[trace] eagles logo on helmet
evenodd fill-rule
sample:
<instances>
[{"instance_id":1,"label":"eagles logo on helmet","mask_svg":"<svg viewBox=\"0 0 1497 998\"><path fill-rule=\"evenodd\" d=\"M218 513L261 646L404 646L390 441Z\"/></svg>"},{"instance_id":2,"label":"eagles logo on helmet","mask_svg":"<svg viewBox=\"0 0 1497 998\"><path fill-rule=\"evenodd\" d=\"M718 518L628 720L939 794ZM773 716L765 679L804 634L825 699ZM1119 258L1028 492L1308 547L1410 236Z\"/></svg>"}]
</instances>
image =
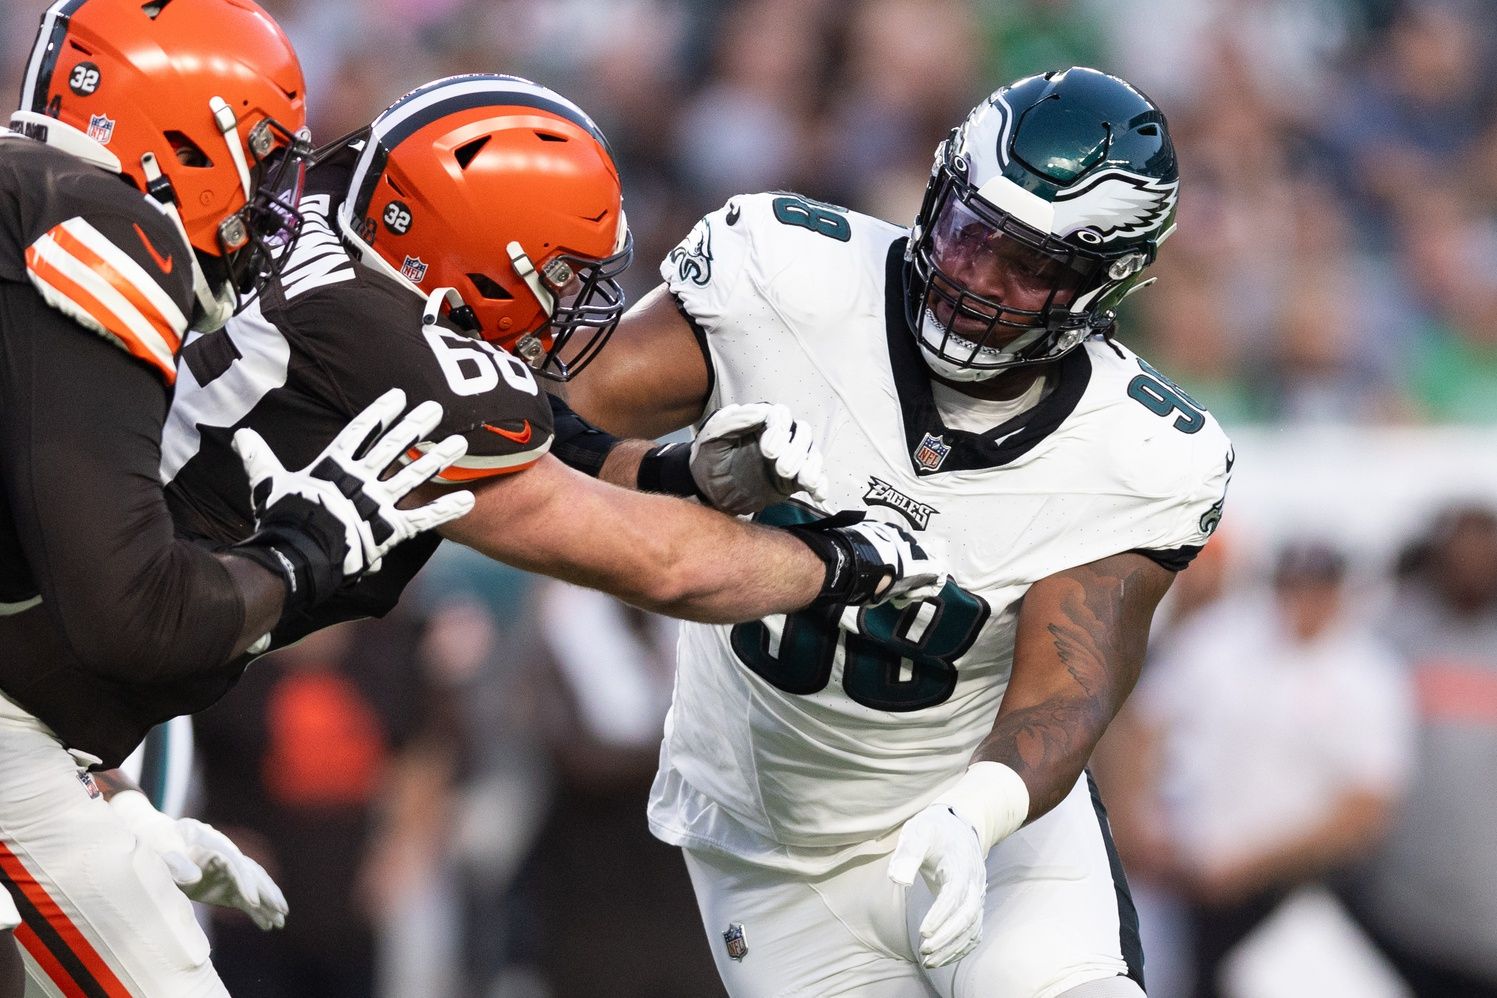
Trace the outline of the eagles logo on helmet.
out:
<instances>
[{"instance_id":1,"label":"eagles logo on helmet","mask_svg":"<svg viewBox=\"0 0 1497 998\"><path fill-rule=\"evenodd\" d=\"M924 358L935 374L952 381L979 381L1015 367L1057 360L1092 335L1112 335L1118 303L1149 282L1140 277L1174 227L1179 181L1174 150L1162 112L1146 96L1121 79L1092 69L1074 68L1016 81L977 106L937 149L932 174L906 250L906 312ZM1008 272L1028 291L1021 306L1010 296L972 287L967 277L983 270Z\"/></svg>"},{"instance_id":2,"label":"eagles logo on helmet","mask_svg":"<svg viewBox=\"0 0 1497 998\"><path fill-rule=\"evenodd\" d=\"M318 158L358 147L358 155L338 218L340 230L364 260L425 298L441 288L456 288L463 305L448 312L454 320L471 322L482 337L517 352L542 376L565 381L586 365L616 327L625 303L617 278L632 257L632 242L623 211L620 178L607 142L592 120L566 98L538 84L512 76L476 74L436 80L407 94L381 113L367 129L332 144Z\"/></svg>"}]
</instances>

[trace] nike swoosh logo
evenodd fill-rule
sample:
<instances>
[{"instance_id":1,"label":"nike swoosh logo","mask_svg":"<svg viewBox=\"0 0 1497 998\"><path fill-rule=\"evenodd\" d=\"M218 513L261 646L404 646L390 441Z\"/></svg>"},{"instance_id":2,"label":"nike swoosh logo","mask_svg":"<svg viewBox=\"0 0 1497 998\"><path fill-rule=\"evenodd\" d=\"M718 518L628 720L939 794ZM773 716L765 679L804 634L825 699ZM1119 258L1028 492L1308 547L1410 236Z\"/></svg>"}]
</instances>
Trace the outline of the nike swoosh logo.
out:
<instances>
[{"instance_id":1,"label":"nike swoosh logo","mask_svg":"<svg viewBox=\"0 0 1497 998\"><path fill-rule=\"evenodd\" d=\"M528 444L532 437L532 426L526 419L522 428L519 432L506 430L487 423L483 424L484 428L508 440L520 445Z\"/></svg>"},{"instance_id":2,"label":"nike swoosh logo","mask_svg":"<svg viewBox=\"0 0 1497 998\"><path fill-rule=\"evenodd\" d=\"M164 256L158 252L138 223L132 223L134 229L149 254L164 274L169 275L173 272L174 260L170 255Z\"/></svg>"}]
</instances>

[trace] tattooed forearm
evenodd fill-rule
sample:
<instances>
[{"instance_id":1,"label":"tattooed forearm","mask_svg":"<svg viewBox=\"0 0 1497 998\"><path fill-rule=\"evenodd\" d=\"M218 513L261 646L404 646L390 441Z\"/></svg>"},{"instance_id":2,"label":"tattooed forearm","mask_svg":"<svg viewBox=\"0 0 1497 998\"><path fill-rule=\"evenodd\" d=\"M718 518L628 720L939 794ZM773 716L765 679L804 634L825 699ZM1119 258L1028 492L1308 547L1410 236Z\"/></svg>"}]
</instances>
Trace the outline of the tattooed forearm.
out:
<instances>
[{"instance_id":1,"label":"tattooed forearm","mask_svg":"<svg viewBox=\"0 0 1497 998\"><path fill-rule=\"evenodd\" d=\"M1140 555L1119 555L1050 577L1032 587L1021 608L1012 678L993 728L974 757L1003 762L1016 770L1031 791L1031 819L1049 811L1070 791L1106 727L1132 689L1141 666L1152 613L1174 575Z\"/></svg>"}]
</instances>

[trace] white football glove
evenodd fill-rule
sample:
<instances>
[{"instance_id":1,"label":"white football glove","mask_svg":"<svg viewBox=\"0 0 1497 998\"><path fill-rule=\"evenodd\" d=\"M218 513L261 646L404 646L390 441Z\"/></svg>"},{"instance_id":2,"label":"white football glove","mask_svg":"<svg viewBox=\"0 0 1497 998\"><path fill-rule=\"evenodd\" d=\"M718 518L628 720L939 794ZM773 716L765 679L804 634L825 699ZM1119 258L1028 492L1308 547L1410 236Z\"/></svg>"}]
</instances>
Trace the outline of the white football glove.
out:
<instances>
[{"instance_id":1,"label":"white football glove","mask_svg":"<svg viewBox=\"0 0 1497 998\"><path fill-rule=\"evenodd\" d=\"M947 575L940 565L918 542L915 537L897 524L866 518L860 523L844 528L848 533L858 535L879 557L889 580L887 586L876 589L872 603L888 602L897 607L936 597L946 585Z\"/></svg>"},{"instance_id":2,"label":"white football glove","mask_svg":"<svg viewBox=\"0 0 1497 998\"><path fill-rule=\"evenodd\" d=\"M905 888L913 884L916 873L922 874L935 896L932 906L921 923L919 955L922 966L933 969L961 959L981 941L987 880L984 854L976 829L945 804L932 804L904 823L888 867L888 877Z\"/></svg>"},{"instance_id":3,"label":"white football glove","mask_svg":"<svg viewBox=\"0 0 1497 998\"><path fill-rule=\"evenodd\" d=\"M173 819L154 808L142 792L127 790L115 794L108 802L128 828L163 860L177 886L193 901L243 910L262 931L282 927L289 909L283 893L259 863L244 855L230 839L206 823L191 818Z\"/></svg>"},{"instance_id":4,"label":"white football glove","mask_svg":"<svg viewBox=\"0 0 1497 998\"><path fill-rule=\"evenodd\" d=\"M1017 772L1003 763L987 760L972 763L962 777L942 792L938 799L904 823L889 862L888 875L893 882L909 887L919 871L936 897L920 927L920 960L927 969L958 961L981 942L987 881L986 858L991 849L1022 826L1030 809L1029 789Z\"/></svg>"},{"instance_id":5,"label":"white football glove","mask_svg":"<svg viewBox=\"0 0 1497 998\"><path fill-rule=\"evenodd\" d=\"M861 512L843 511L814 522L785 528L807 544L826 563L827 573L821 590L813 605L850 606L877 604L887 600L897 607L936 596L946 584L946 574L910 533L893 523L868 518Z\"/></svg>"},{"instance_id":6,"label":"white football glove","mask_svg":"<svg viewBox=\"0 0 1497 998\"><path fill-rule=\"evenodd\" d=\"M294 472L285 468L256 431L247 428L236 431L232 443L249 476L258 532L234 549L286 577L289 591L288 605L307 606L322 600L346 581L379 569L383 555L400 542L465 514L475 503L470 491L450 492L427 504L404 510L396 504L465 453L467 442L455 434L427 448L424 455L382 480L380 476L440 423L443 408L434 401L423 402L390 428L405 406L404 392L393 388L354 418L307 467Z\"/></svg>"},{"instance_id":7,"label":"white football glove","mask_svg":"<svg viewBox=\"0 0 1497 998\"><path fill-rule=\"evenodd\" d=\"M712 507L737 515L751 514L800 492L808 492L816 503L824 501L825 477L822 458L808 429L794 420L787 406L762 402L726 405L712 413L697 432L690 449L690 473L698 489Z\"/></svg>"}]
</instances>

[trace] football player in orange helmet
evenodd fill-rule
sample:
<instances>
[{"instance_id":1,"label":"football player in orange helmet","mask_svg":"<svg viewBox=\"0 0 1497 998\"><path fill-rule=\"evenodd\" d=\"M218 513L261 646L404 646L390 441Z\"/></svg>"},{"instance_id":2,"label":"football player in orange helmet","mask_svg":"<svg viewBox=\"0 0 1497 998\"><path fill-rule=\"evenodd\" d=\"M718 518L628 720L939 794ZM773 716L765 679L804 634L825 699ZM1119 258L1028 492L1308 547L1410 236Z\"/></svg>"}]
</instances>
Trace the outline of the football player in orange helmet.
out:
<instances>
[{"instance_id":1,"label":"football player in orange helmet","mask_svg":"<svg viewBox=\"0 0 1497 998\"><path fill-rule=\"evenodd\" d=\"M513 76L454 76L424 85L394 103L364 131L319 151L302 200L304 234L283 269L252 308L226 327L231 351L202 340L186 349L163 443L163 478L180 527L226 543L245 518L244 479L221 428L251 428L288 453L309 430L341 424L350 412L392 386L444 404L443 431L464 436L469 450L439 477L444 483L473 483L478 507L442 533L509 564L594 586L646 607L681 616L733 619L805 605L830 585L857 604L896 595L936 574L911 540L889 526L837 525L796 540L686 504L593 482L607 466L606 482L700 497L710 505L747 513L796 493L819 491L821 462L784 409L740 405L706 422L693 445L661 449L641 440L624 445L585 425L540 387L536 375L561 380L584 367L619 320L624 298L615 278L631 255L619 177L605 139L588 116L555 91ZM371 580L276 633L276 643L344 618L383 612L436 546L433 536L404 548Z\"/></svg>"},{"instance_id":2,"label":"football player in orange helmet","mask_svg":"<svg viewBox=\"0 0 1497 998\"><path fill-rule=\"evenodd\" d=\"M443 535L512 565L591 586L657 611L710 620L736 620L823 603L863 604L939 586L939 575L912 539L891 525L837 521L798 535L764 528L674 499L611 487L616 483L690 494L732 512L753 512L796 493L820 493L820 460L782 406L728 406L704 422L695 442L662 451L643 441L617 443L550 399L536 377L569 378L593 356L618 319L623 297L615 280L630 255L619 176L601 132L581 110L552 90L512 77L473 74L434 81L395 102L366 131L330 145L308 172L302 236L282 270L252 306L229 323L220 340L204 337L186 347L163 443L163 480L180 529L223 543L235 541L247 520L243 471L225 443L230 430L249 427L286 453L393 385L444 404L442 431L462 434L470 447L440 479L472 485L474 513L443 528ZM348 617L383 615L438 544L429 534L391 553L380 572L274 632L276 646Z\"/></svg>"},{"instance_id":3,"label":"football player in orange helmet","mask_svg":"<svg viewBox=\"0 0 1497 998\"><path fill-rule=\"evenodd\" d=\"M60 0L47 10L25 73L19 110L12 116L11 127L45 139L49 144L114 170L163 206L191 245L195 295L204 313L195 328L221 327L238 300L261 285L280 250L294 238L299 220L295 206L310 145L305 126L305 88L298 60L282 32L252 0L152 0Z\"/></svg>"},{"instance_id":4,"label":"football player in orange helmet","mask_svg":"<svg viewBox=\"0 0 1497 998\"><path fill-rule=\"evenodd\" d=\"M266 280L297 233L296 201L306 153L302 75L288 41L268 15L248 0L58 0L46 11L25 72L22 109L0 134L0 647L0 875L15 910L0 910L0 930L14 927L38 971L64 994L223 994L184 892L275 917L273 887L255 865L210 829L130 819L129 795L106 804L88 770L117 764L153 724L212 704L236 682L245 650L265 638L283 616L300 614L370 569L398 542L466 510L472 497L404 510L396 503L464 449L454 438L389 480L380 477L392 460L436 426L441 406L426 403L387 433L405 405L398 392L309 446L307 467L289 472L255 434L240 435L235 445L255 490L241 543L214 549L177 539L160 482L161 436L179 349L190 327L210 329Z\"/></svg>"},{"instance_id":5,"label":"football player in orange helmet","mask_svg":"<svg viewBox=\"0 0 1497 998\"><path fill-rule=\"evenodd\" d=\"M434 81L403 96L354 139L363 142L336 220L364 261L425 298L436 287L456 288L466 310L457 318L484 338L520 355L542 376L565 382L600 351L624 310L624 295L616 280L632 258L632 241L623 211L621 181L605 137L588 116L560 94L516 77L475 74Z\"/></svg>"}]
</instances>

